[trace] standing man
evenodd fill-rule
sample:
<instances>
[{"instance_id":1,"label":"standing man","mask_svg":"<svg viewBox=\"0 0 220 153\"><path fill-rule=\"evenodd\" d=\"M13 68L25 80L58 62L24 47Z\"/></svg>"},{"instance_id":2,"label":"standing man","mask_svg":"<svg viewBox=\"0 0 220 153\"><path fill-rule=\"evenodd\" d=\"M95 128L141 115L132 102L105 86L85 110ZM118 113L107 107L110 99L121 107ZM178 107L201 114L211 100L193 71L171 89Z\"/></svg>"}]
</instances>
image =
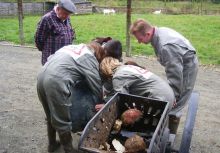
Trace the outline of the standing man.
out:
<instances>
[{"instance_id":1,"label":"standing man","mask_svg":"<svg viewBox=\"0 0 220 153\"><path fill-rule=\"evenodd\" d=\"M38 24L38 27L35 36L35 41L37 49L42 52L42 64L43 66L46 62L48 57L52 54L53 54L59 49L66 45L72 44L72 43L75 38L75 32L72 28L70 20L70 14L76 12L76 8L74 4L73 4L71 0L59 0L58 4L55 6L53 10L44 15Z\"/></svg>"},{"instance_id":2,"label":"standing man","mask_svg":"<svg viewBox=\"0 0 220 153\"><path fill-rule=\"evenodd\" d=\"M130 32L135 36L139 43L143 43L146 44L151 43L155 51L157 57L160 64L164 66L168 82L174 92L176 100L176 104L170 113L170 127L171 133L175 134L178 126L181 115L181 111L180 110L184 107L188 100L192 92L195 83L198 70L198 61L195 48L192 45L186 38L179 33L170 28L162 27L158 28L153 26L143 19L139 19L131 25Z\"/></svg>"}]
</instances>

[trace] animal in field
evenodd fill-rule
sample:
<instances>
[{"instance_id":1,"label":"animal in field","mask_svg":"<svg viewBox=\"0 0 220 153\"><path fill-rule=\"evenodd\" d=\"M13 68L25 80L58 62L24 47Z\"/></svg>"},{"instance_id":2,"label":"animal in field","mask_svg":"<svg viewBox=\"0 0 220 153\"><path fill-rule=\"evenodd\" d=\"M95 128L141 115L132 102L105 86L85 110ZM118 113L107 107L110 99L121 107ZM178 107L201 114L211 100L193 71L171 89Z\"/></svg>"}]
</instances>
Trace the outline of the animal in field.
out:
<instances>
[{"instance_id":1,"label":"animal in field","mask_svg":"<svg viewBox=\"0 0 220 153\"><path fill-rule=\"evenodd\" d=\"M161 10L157 10L152 13L157 15L160 14L161 14Z\"/></svg>"},{"instance_id":2,"label":"animal in field","mask_svg":"<svg viewBox=\"0 0 220 153\"><path fill-rule=\"evenodd\" d=\"M113 14L114 15L115 14L115 10L113 9L103 9L103 13L104 15L108 15Z\"/></svg>"}]
</instances>

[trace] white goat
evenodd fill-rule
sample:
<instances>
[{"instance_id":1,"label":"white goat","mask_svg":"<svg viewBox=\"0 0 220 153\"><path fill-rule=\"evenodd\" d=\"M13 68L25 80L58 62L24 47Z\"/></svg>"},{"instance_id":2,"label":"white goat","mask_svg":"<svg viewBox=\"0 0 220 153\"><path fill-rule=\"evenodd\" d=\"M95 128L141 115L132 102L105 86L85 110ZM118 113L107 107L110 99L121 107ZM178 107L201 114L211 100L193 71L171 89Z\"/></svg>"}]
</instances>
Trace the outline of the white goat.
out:
<instances>
[{"instance_id":1,"label":"white goat","mask_svg":"<svg viewBox=\"0 0 220 153\"><path fill-rule=\"evenodd\" d=\"M104 15L108 15L113 14L114 15L115 14L115 10L113 9L103 9L103 13Z\"/></svg>"},{"instance_id":2,"label":"white goat","mask_svg":"<svg viewBox=\"0 0 220 153\"><path fill-rule=\"evenodd\" d=\"M157 10L152 13L154 14L161 14L161 10Z\"/></svg>"}]
</instances>

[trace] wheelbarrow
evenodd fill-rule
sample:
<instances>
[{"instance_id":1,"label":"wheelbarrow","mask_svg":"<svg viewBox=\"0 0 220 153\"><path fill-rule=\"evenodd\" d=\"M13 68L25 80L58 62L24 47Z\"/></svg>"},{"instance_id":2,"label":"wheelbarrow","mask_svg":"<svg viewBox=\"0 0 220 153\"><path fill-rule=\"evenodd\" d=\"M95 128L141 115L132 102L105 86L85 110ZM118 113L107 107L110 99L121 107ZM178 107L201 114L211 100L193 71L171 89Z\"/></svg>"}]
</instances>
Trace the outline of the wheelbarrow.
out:
<instances>
[{"instance_id":1,"label":"wheelbarrow","mask_svg":"<svg viewBox=\"0 0 220 153\"><path fill-rule=\"evenodd\" d=\"M193 92L190 97L189 102L188 112L184 127L181 143L179 150L172 148L172 143L170 139L170 131L168 127L169 122L168 107L168 102L158 100L129 94L116 93L106 104L88 123L84 129L80 138L78 146L79 150L86 152L92 153L115 152L114 148L111 144L112 140L116 138L119 139L122 144L124 144L125 137L132 134L140 134L142 135L147 146L146 153L170 153L174 152L179 153L188 153L190 149L190 145L195 121L196 114L198 106L199 95L197 92ZM143 116L141 120L131 127L127 128L121 129L120 133L116 135L112 133L112 129L115 123L116 119L118 119L124 111L128 109L135 107L143 112ZM109 150L104 150L100 147L105 143L110 144Z\"/></svg>"}]
</instances>

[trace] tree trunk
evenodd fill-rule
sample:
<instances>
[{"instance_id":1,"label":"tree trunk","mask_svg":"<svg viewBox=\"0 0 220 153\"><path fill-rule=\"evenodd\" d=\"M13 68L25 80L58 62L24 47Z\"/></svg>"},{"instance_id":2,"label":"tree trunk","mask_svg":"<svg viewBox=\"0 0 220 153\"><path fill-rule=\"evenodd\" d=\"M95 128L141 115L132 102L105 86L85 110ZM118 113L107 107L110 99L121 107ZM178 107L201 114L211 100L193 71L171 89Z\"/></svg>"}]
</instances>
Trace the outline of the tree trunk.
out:
<instances>
[{"instance_id":1,"label":"tree trunk","mask_svg":"<svg viewBox=\"0 0 220 153\"><path fill-rule=\"evenodd\" d=\"M126 32L126 56L130 56L131 49L130 40L130 32L129 31L131 23L131 1L133 0L127 0L127 19L126 23L127 27Z\"/></svg>"},{"instance_id":2,"label":"tree trunk","mask_svg":"<svg viewBox=\"0 0 220 153\"><path fill-rule=\"evenodd\" d=\"M18 13L19 27L19 32L20 44L23 45L24 45L24 40L23 25L23 9L22 4L23 4L22 0L17 0L18 6Z\"/></svg>"}]
</instances>

